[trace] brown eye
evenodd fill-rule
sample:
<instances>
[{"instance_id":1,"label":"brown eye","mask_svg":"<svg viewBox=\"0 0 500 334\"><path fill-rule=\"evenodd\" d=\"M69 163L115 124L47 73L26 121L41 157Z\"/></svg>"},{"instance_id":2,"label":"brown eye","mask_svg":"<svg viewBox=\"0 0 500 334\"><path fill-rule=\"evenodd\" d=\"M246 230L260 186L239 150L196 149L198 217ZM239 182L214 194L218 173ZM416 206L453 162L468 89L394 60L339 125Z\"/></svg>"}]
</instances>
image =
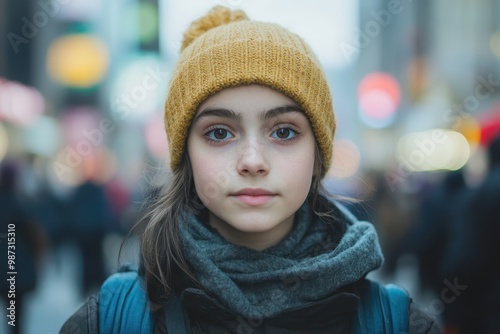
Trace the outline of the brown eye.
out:
<instances>
[{"instance_id":1,"label":"brown eye","mask_svg":"<svg viewBox=\"0 0 500 334\"><path fill-rule=\"evenodd\" d=\"M214 131L214 137L217 139L221 140L226 138L227 136L227 130L223 129L217 129L215 130Z\"/></svg>"},{"instance_id":2,"label":"brown eye","mask_svg":"<svg viewBox=\"0 0 500 334\"><path fill-rule=\"evenodd\" d=\"M281 127L283 128L279 128L274 131L273 132L271 136L276 139L283 141L288 141L296 139L299 133L298 130L294 130L293 128L289 127Z\"/></svg>"},{"instance_id":3,"label":"brown eye","mask_svg":"<svg viewBox=\"0 0 500 334\"><path fill-rule=\"evenodd\" d=\"M230 131L223 128L214 128L206 133L205 136L209 141L221 142L221 143L229 139L234 137Z\"/></svg>"},{"instance_id":4,"label":"brown eye","mask_svg":"<svg viewBox=\"0 0 500 334\"><path fill-rule=\"evenodd\" d=\"M290 129L286 128L281 128L279 129L278 129L276 134L278 138L285 139L289 137L290 135Z\"/></svg>"}]
</instances>

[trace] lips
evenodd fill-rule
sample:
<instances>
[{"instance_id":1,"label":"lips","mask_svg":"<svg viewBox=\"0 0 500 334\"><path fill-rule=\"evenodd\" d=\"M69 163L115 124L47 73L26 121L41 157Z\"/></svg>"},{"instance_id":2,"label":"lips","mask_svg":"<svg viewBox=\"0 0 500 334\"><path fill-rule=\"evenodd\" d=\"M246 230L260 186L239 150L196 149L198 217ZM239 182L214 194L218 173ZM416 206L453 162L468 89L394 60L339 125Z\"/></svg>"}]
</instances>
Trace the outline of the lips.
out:
<instances>
[{"instance_id":1,"label":"lips","mask_svg":"<svg viewBox=\"0 0 500 334\"><path fill-rule=\"evenodd\" d=\"M246 188L234 193L230 195L235 198L240 202L247 205L254 206L258 206L263 205L267 203L278 195L267 190L258 188Z\"/></svg>"},{"instance_id":2,"label":"lips","mask_svg":"<svg viewBox=\"0 0 500 334\"><path fill-rule=\"evenodd\" d=\"M274 195L276 195L275 194L267 190L259 188L245 188L231 195L236 196L242 195L255 196Z\"/></svg>"}]
</instances>

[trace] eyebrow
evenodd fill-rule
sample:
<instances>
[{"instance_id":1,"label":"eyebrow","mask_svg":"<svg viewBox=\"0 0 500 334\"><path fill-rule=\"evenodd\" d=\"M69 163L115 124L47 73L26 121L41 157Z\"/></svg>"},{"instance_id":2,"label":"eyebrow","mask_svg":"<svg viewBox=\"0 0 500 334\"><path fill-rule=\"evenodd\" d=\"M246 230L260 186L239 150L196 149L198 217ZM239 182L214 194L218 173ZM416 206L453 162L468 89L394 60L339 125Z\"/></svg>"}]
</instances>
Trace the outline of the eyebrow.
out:
<instances>
[{"instance_id":1,"label":"eyebrow","mask_svg":"<svg viewBox=\"0 0 500 334\"><path fill-rule=\"evenodd\" d=\"M193 124L194 124L204 117L222 117L237 121L241 121L242 117L240 114L236 114L234 111L227 109L221 108L217 108L211 109L207 108L207 109L202 110L202 112L197 115L193 122Z\"/></svg>"},{"instance_id":2,"label":"eyebrow","mask_svg":"<svg viewBox=\"0 0 500 334\"><path fill-rule=\"evenodd\" d=\"M197 115L193 122L194 125L197 122L202 118L207 117L222 117L237 121L243 120L241 114L236 114L233 110L222 108L215 108L213 109L207 108ZM302 109L296 105L286 105L273 108L263 112L259 116L259 120L268 120L275 117L288 113L294 112L305 113Z\"/></svg>"},{"instance_id":3,"label":"eyebrow","mask_svg":"<svg viewBox=\"0 0 500 334\"><path fill-rule=\"evenodd\" d=\"M301 108L296 105L284 105L286 106L281 106L267 110L268 111L262 113L259 117L260 120L267 120L287 113L296 112L303 113L304 115L304 111Z\"/></svg>"}]
</instances>

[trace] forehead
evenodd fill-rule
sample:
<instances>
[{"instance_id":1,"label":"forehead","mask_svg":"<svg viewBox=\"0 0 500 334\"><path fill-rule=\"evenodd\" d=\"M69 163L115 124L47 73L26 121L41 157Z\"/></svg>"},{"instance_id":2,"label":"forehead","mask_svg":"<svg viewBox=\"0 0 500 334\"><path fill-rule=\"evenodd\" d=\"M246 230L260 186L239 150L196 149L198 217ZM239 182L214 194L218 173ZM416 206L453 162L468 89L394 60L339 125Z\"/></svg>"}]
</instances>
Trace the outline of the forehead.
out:
<instances>
[{"instance_id":1,"label":"forehead","mask_svg":"<svg viewBox=\"0 0 500 334\"><path fill-rule=\"evenodd\" d=\"M298 105L295 101L282 93L266 86L258 85L252 84L254 85L249 85L226 88L211 96L198 106L197 115L205 109L216 108L223 108L232 110L236 112L240 112L257 111L261 112L267 109L279 106L292 105Z\"/></svg>"}]
</instances>

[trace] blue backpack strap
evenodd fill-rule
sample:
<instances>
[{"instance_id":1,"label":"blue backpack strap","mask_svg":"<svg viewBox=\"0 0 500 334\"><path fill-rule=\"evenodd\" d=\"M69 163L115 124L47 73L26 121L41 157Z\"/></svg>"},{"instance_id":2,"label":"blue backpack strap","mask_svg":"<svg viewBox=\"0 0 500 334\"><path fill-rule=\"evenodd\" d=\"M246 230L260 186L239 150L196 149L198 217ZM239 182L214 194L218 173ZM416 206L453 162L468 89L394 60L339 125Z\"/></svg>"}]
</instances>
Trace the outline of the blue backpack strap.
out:
<instances>
[{"instance_id":1,"label":"blue backpack strap","mask_svg":"<svg viewBox=\"0 0 500 334\"><path fill-rule=\"evenodd\" d=\"M404 333L408 332L409 318L409 305L410 299L408 293L399 286L392 284L385 286L377 282L366 280L360 283L360 301L357 314L354 323L353 333Z\"/></svg>"},{"instance_id":2,"label":"blue backpack strap","mask_svg":"<svg viewBox=\"0 0 500 334\"><path fill-rule=\"evenodd\" d=\"M136 271L124 272L116 273L107 278L100 288L98 305L99 309L99 334L105 334L132 333L152 333L154 325L155 318L148 308L146 294L141 285L140 280Z\"/></svg>"},{"instance_id":3,"label":"blue backpack strap","mask_svg":"<svg viewBox=\"0 0 500 334\"><path fill-rule=\"evenodd\" d=\"M184 310L180 301L177 296L172 296L168 302L165 307L166 325L167 333L178 334L187 334L187 327L185 319L185 315Z\"/></svg>"},{"instance_id":4,"label":"blue backpack strap","mask_svg":"<svg viewBox=\"0 0 500 334\"><path fill-rule=\"evenodd\" d=\"M394 333L407 333L409 325L409 313L410 303L411 299L408 292L400 286L393 284L386 284L385 289L389 298L390 311L392 319L392 327Z\"/></svg>"}]
</instances>

